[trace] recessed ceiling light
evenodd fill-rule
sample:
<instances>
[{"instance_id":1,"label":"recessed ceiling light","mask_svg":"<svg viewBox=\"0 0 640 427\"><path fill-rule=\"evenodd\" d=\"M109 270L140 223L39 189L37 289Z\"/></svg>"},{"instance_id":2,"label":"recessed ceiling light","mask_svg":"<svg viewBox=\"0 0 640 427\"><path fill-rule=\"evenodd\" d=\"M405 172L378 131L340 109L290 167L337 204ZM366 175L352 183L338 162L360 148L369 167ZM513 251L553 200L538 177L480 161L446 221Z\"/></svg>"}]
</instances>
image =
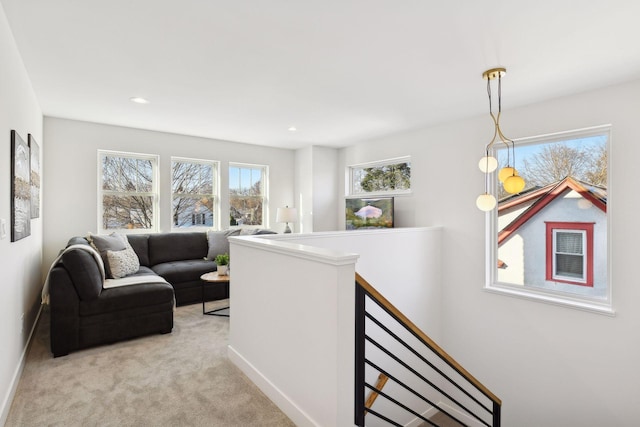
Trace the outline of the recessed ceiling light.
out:
<instances>
[{"instance_id":1,"label":"recessed ceiling light","mask_svg":"<svg viewBox=\"0 0 640 427\"><path fill-rule=\"evenodd\" d=\"M141 97L131 97L130 100L132 102L140 104L147 104L150 102L146 99Z\"/></svg>"},{"instance_id":2,"label":"recessed ceiling light","mask_svg":"<svg viewBox=\"0 0 640 427\"><path fill-rule=\"evenodd\" d=\"M293 126L292 126L287 129L291 132L293 132L297 131L297 128Z\"/></svg>"}]
</instances>

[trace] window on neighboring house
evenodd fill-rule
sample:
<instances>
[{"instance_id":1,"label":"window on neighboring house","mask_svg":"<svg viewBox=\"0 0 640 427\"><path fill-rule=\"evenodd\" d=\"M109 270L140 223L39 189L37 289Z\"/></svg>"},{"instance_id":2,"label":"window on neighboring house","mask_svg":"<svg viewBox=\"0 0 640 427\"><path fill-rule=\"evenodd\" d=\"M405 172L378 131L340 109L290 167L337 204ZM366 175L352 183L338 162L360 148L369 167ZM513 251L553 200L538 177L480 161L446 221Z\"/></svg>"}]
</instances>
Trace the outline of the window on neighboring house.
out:
<instances>
[{"instance_id":1,"label":"window on neighboring house","mask_svg":"<svg viewBox=\"0 0 640 427\"><path fill-rule=\"evenodd\" d=\"M131 233L135 230L146 231L157 231L158 217L158 201L157 174L158 156L132 153L105 151L99 150L99 176L100 181L98 203L99 227L100 231L105 232L116 230L127 230Z\"/></svg>"},{"instance_id":2,"label":"window on neighboring house","mask_svg":"<svg viewBox=\"0 0 640 427\"><path fill-rule=\"evenodd\" d=\"M546 227L547 253L546 269L547 267L546 280L555 281L586 286L593 286L593 223L579 223L547 222Z\"/></svg>"},{"instance_id":3,"label":"window on neighboring house","mask_svg":"<svg viewBox=\"0 0 640 427\"><path fill-rule=\"evenodd\" d=\"M219 228L219 222L216 215L218 203L217 194L218 171L217 162L191 159L172 158L172 228L211 227Z\"/></svg>"},{"instance_id":4,"label":"window on neighboring house","mask_svg":"<svg viewBox=\"0 0 640 427\"><path fill-rule=\"evenodd\" d=\"M497 179L493 177L498 205L487 228L490 251L489 275L486 288L493 291L582 308L604 313L612 313L608 258L608 161L610 126L517 140L515 144L516 162L515 167L526 182L526 188L521 193L513 195L503 192ZM507 150L501 147L495 153L501 168L509 162Z\"/></svg>"},{"instance_id":5,"label":"window on neighboring house","mask_svg":"<svg viewBox=\"0 0 640 427\"><path fill-rule=\"evenodd\" d=\"M253 226L265 226L265 212L267 212L267 192L268 170L267 166L239 164L229 164L229 194L230 216L230 226L248 225Z\"/></svg>"},{"instance_id":6,"label":"window on neighboring house","mask_svg":"<svg viewBox=\"0 0 640 427\"><path fill-rule=\"evenodd\" d=\"M349 166L350 184L350 195L367 194L396 194L409 193L411 190L411 163L409 157L399 158L358 165Z\"/></svg>"}]
</instances>

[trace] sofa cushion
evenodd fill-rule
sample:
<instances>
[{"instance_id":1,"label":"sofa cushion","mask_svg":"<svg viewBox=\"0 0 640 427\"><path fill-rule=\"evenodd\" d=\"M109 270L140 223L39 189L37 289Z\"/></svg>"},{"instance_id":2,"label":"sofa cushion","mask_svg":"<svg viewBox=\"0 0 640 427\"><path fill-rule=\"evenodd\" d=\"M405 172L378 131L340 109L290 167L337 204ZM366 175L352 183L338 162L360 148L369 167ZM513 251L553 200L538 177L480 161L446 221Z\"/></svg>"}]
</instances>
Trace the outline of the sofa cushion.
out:
<instances>
[{"instance_id":1,"label":"sofa cushion","mask_svg":"<svg viewBox=\"0 0 640 427\"><path fill-rule=\"evenodd\" d=\"M236 236L240 235L241 231L240 229L234 229L232 230L227 230L219 231L207 230L207 237L208 246L207 259L210 260L214 260L217 255L222 254L229 253L229 246L228 237L232 236Z\"/></svg>"},{"instance_id":2,"label":"sofa cushion","mask_svg":"<svg viewBox=\"0 0 640 427\"><path fill-rule=\"evenodd\" d=\"M127 237L129 243L132 247L138 256L140 265L149 267L151 265L149 259L149 235L145 234L128 234Z\"/></svg>"},{"instance_id":3,"label":"sofa cushion","mask_svg":"<svg viewBox=\"0 0 640 427\"><path fill-rule=\"evenodd\" d=\"M174 295L174 291L172 286L166 283L145 283L135 285L116 287L103 290L99 298L88 301L81 301L79 311L80 316L88 316L120 311L165 303L169 301L173 301Z\"/></svg>"},{"instance_id":4,"label":"sofa cushion","mask_svg":"<svg viewBox=\"0 0 640 427\"><path fill-rule=\"evenodd\" d=\"M156 275L156 273L149 267L141 265L138 270L133 276L146 275Z\"/></svg>"},{"instance_id":5,"label":"sofa cushion","mask_svg":"<svg viewBox=\"0 0 640 427\"><path fill-rule=\"evenodd\" d=\"M211 272L216 270L216 264L212 261L200 259L176 261L162 263L151 267L153 271L175 286L181 282L198 281L201 275L205 273Z\"/></svg>"},{"instance_id":6,"label":"sofa cushion","mask_svg":"<svg viewBox=\"0 0 640 427\"><path fill-rule=\"evenodd\" d=\"M207 254L207 242L205 233L201 232L187 232L185 233L178 232L174 233L167 233L153 234L149 235L149 266L153 266L166 262L196 259L202 260Z\"/></svg>"},{"instance_id":7,"label":"sofa cushion","mask_svg":"<svg viewBox=\"0 0 640 427\"><path fill-rule=\"evenodd\" d=\"M65 252L62 256L62 262L64 267L67 271L81 300L90 300L97 299L101 293L103 284L102 272L92 254L83 250L76 249Z\"/></svg>"}]
</instances>

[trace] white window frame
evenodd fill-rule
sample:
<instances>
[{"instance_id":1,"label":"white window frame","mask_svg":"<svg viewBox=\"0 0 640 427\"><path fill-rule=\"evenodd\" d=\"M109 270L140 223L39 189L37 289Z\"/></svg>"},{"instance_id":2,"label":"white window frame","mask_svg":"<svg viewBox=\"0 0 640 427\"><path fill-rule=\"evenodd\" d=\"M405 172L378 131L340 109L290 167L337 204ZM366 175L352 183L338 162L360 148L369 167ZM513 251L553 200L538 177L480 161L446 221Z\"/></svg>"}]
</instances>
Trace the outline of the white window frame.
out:
<instances>
[{"instance_id":1,"label":"white window frame","mask_svg":"<svg viewBox=\"0 0 640 427\"><path fill-rule=\"evenodd\" d=\"M613 307L613 287L612 280L613 260L611 243L612 193L611 189L613 178L610 167L611 163L608 159L607 207L607 290L605 299L598 299L538 288L515 285L498 281L498 209L486 213L485 220L486 241L485 282L484 290L489 292L572 308L604 315L615 316L615 311ZM577 130L517 139L514 140L517 154L518 146L547 142L563 141L592 136L607 135L607 144L608 158L611 159L612 144L611 125L601 125ZM495 173L490 176L490 187L493 194L497 194L497 178Z\"/></svg>"},{"instance_id":2,"label":"white window frame","mask_svg":"<svg viewBox=\"0 0 640 427\"><path fill-rule=\"evenodd\" d=\"M230 174L232 168L261 169L261 180L262 186L261 190L262 202L262 224L248 225L244 224L240 225L230 226L230 228L237 228L241 227L246 228L265 228L269 227L269 196L268 198L269 190L269 165L230 162L228 166L228 174ZM227 194L229 202L229 209L227 217L230 216L231 208L231 201L232 197L231 192L231 183L229 179L227 187Z\"/></svg>"},{"instance_id":3,"label":"white window frame","mask_svg":"<svg viewBox=\"0 0 640 427\"><path fill-rule=\"evenodd\" d=\"M395 158L381 160L365 163L356 164L348 166L346 172L348 185L347 192L347 196L360 197L393 196L404 195L408 195L412 193L412 180L410 177L410 188L403 190L394 190L370 192L364 191L356 191L355 184L354 174L356 170L373 167L378 167L403 163L407 163L411 166L411 156L404 156Z\"/></svg>"},{"instance_id":4,"label":"white window frame","mask_svg":"<svg viewBox=\"0 0 640 427\"><path fill-rule=\"evenodd\" d=\"M588 258L587 253L587 232L584 230L560 229L555 229L551 232L553 233L552 266L552 277L557 280L570 281L570 282L587 283L587 262ZM582 276L580 277L567 276L558 273L557 264L557 255L571 255L575 256L578 255L582 257ZM582 253L579 254L558 252L557 247L557 237L558 233L573 234L579 234L582 241Z\"/></svg>"},{"instance_id":5,"label":"white window frame","mask_svg":"<svg viewBox=\"0 0 640 427\"><path fill-rule=\"evenodd\" d=\"M154 232L158 232L160 221L159 194L159 155L106 150L97 150L98 190L97 229L99 234L106 234L116 232L131 234L137 234ZM130 229L126 228L120 229L111 228L107 229L103 228L103 197L110 194L126 196L131 195L152 196L152 227L143 229ZM117 191L103 190L103 157L118 157L152 161L152 187L151 192L121 192Z\"/></svg>"},{"instance_id":6,"label":"white window frame","mask_svg":"<svg viewBox=\"0 0 640 427\"><path fill-rule=\"evenodd\" d=\"M196 231L206 229L220 229L221 225L220 206L220 161L178 157L171 157L171 175L172 179L171 184L171 227L172 231ZM173 171L174 163L186 163L206 165L212 167L212 193L207 194L203 193L196 194L188 193L173 193ZM180 197L197 198L205 196L211 197L213 201L212 210L214 218L212 227L205 225L197 225L189 227L181 227L175 226L173 202L176 196Z\"/></svg>"}]
</instances>

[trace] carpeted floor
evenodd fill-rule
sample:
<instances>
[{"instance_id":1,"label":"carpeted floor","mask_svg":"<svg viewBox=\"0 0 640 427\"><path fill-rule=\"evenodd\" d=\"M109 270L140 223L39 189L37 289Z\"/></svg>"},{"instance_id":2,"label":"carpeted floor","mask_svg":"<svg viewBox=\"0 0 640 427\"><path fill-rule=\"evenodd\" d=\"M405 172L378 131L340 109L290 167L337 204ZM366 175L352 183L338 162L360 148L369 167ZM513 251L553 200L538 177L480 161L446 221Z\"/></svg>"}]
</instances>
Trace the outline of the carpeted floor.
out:
<instances>
[{"instance_id":1,"label":"carpeted floor","mask_svg":"<svg viewBox=\"0 0 640 427\"><path fill-rule=\"evenodd\" d=\"M294 425L272 402L227 359L227 344L229 317L203 316L200 303L177 308L174 317L174 328L171 334L151 336L75 352L67 356L54 359L49 351L49 313L45 310L41 316L7 421L6 426L245 426L290 426ZM206 308L215 308L215 302ZM226 301L216 303L224 305Z\"/></svg>"}]
</instances>

